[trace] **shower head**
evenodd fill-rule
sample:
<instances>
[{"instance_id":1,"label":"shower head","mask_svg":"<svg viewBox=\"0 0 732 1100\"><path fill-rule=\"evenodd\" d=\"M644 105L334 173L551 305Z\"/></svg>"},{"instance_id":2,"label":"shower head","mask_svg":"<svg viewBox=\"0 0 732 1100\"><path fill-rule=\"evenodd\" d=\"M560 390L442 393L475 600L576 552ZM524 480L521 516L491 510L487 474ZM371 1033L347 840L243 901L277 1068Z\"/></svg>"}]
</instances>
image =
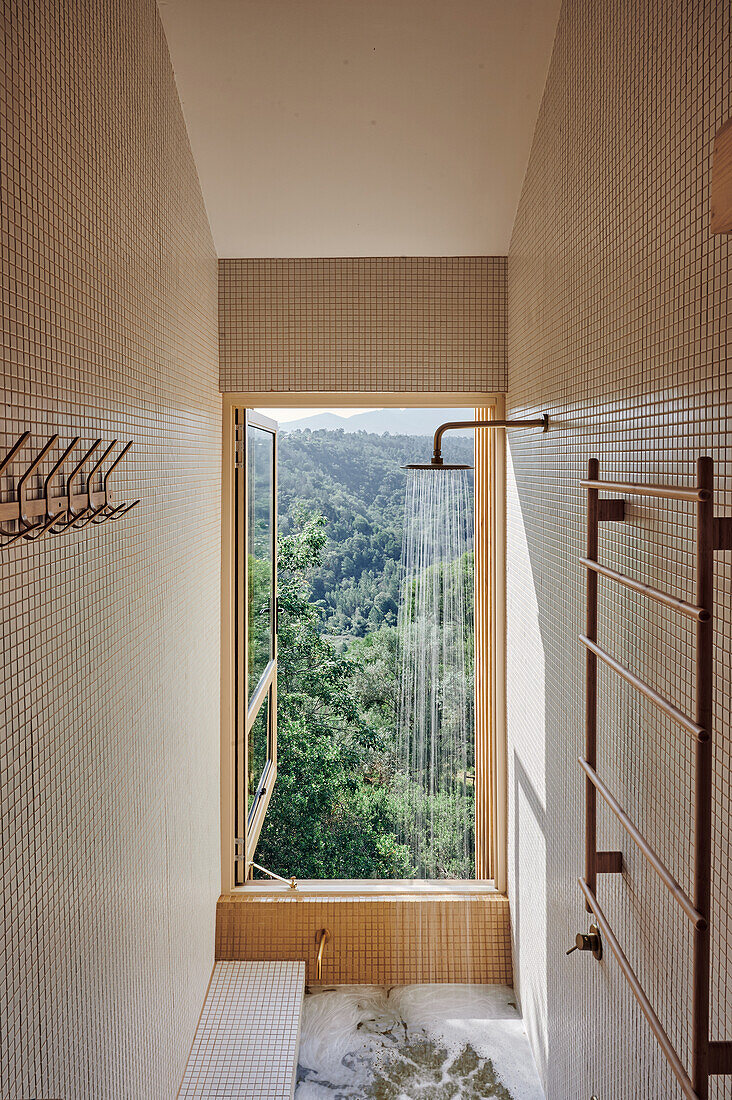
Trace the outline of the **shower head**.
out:
<instances>
[{"instance_id":1,"label":"shower head","mask_svg":"<svg viewBox=\"0 0 732 1100\"><path fill-rule=\"evenodd\" d=\"M440 459L433 458L431 462L427 463L416 463L406 465L400 468L407 470L443 470L447 471L468 470L474 469L473 466L466 464L455 464L445 463Z\"/></svg>"},{"instance_id":2,"label":"shower head","mask_svg":"<svg viewBox=\"0 0 732 1100\"><path fill-rule=\"evenodd\" d=\"M549 428L549 416L545 413L538 419L517 420L463 421L448 422L439 426L436 430L434 436L433 457L429 463L417 463L406 465L401 469L410 470L468 470L474 467L463 464L447 464L443 462L441 451L442 437L446 431L458 429L477 428L541 427L543 432L547 432Z\"/></svg>"}]
</instances>

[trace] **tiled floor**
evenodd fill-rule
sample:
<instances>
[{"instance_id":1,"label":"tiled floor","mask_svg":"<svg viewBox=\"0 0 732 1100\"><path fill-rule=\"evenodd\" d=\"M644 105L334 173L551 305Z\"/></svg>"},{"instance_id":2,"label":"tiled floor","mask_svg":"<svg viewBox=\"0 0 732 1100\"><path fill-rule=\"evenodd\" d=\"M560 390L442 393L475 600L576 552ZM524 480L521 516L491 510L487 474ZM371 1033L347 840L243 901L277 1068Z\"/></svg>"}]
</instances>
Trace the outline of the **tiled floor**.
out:
<instances>
[{"instance_id":1,"label":"tiled floor","mask_svg":"<svg viewBox=\"0 0 732 1100\"><path fill-rule=\"evenodd\" d=\"M179 1094L179 1100L227 1100L292 1100L305 976L305 962L225 961L216 964Z\"/></svg>"},{"instance_id":2,"label":"tiled floor","mask_svg":"<svg viewBox=\"0 0 732 1100\"><path fill-rule=\"evenodd\" d=\"M543 1093L512 989L502 986L432 984L390 988L375 986L343 986L309 992L305 999L295 1100L401 1100L410 1097L468 1100L543 1100Z\"/></svg>"}]
</instances>

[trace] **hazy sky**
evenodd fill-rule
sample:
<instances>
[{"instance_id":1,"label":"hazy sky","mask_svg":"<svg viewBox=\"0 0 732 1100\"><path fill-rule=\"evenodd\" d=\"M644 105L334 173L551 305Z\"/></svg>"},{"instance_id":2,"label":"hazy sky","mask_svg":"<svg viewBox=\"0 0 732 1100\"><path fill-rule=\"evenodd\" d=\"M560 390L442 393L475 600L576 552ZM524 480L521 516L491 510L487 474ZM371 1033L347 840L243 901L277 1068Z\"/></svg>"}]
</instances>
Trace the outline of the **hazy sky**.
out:
<instances>
[{"instance_id":1,"label":"hazy sky","mask_svg":"<svg viewBox=\"0 0 732 1100\"><path fill-rule=\"evenodd\" d=\"M339 416L348 417L357 413L375 411L374 409L366 408L266 408L260 407L258 411L279 422L286 422L307 417L325 412L331 412Z\"/></svg>"}]
</instances>

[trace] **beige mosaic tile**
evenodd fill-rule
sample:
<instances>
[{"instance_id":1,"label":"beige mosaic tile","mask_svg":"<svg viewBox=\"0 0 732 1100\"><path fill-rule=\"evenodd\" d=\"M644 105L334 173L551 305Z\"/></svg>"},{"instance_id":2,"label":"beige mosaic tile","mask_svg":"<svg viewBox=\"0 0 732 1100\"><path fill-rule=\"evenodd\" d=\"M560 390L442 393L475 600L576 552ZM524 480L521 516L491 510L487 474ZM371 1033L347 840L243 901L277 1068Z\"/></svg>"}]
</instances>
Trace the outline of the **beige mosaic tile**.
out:
<instances>
[{"instance_id":1,"label":"beige mosaic tile","mask_svg":"<svg viewBox=\"0 0 732 1100\"><path fill-rule=\"evenodd\" d=\"M0 1095L3 1099L156 1100L176 1094L211 970L219 845L220 397L218 393L216 260L156 5L153 0L0 0L0 91L1 455L25 428L39 437L134 440L134 446L116 473L120 499L143 499L127 519L0 552L0 609L3 669L0 759L2 938L0 942Z\"/></svg>"},{"instance_id":2,"label":"beige mosaic tile","mask_svg":"<svg viewBox=\"0 0 732 1100\"><path fill-rule=\"evenodd\" d=\"M719 512L732 515L732 439L729 428L730 382L729 241L710 234L710 168L714 132L732 113L732 8L727 0L632 3L565 1L511 245L508 294L509 409L514 416L548 410L552 425L548 436L511 435L508 516L508 614L511 897L518 987L550 1100L596 1095L603 1100L678 1100L680 1090L612 957L601 962L564 952L588 923L576 880L583 870L584 782L576 761L584 741L584 655L577 638L584 625L584 496L578 485L591 455L600 458L601 473L627 480L693 483L696 457L709 453L716 461ZM692 864L693 753L689 741L629 686L604 669L600 672L599 772L687 891ZM689 1065L690 983L688 922L607 809L600 808L598 836L603 849L623 849L625 873L599 878L600 901L674 1045ZM732 1039L731 705L732 557L716 554L715 764L711 1038ZM600 643L680 707L693 710L693 640L689 626L674 613L600 580ZM628 523L602 525L602 562L688 599L693 592L693 529L690 507L630 498ZM715 1078L710 1087L713 1100L732 1098L732 1078Z\"/></svg>"},{"instance_id":3,"label":"beige mosaic tile","mask_svg":"<svg viewBox=\"0 0 732 1100\"><path fill-rule=\"evenodd\" d=\"M286 391L449 391L504 392L506 381L505 336L506 257L379 258L219 260L219 302L221 385L223 392Z\"/></svg>"},{"instance_id":4,"label":"beige mosaic tile","mask_svg":"<svg viewBox=\"0 0 732 1100\"><path fill-rule=\"evenodd\" d=\"M401 984L431 982L478 982L512 984L509 907L506 897L489 891L483 895L447 896L427 900L404 895L324 897L300 896L260 897L247 892L246 887L237 893L220 897L217 909L216 959L264 959L272 957L306 960L308 983L315 981L318 930L326 928L332 933L323 953L323 982L338 984Z\"/></svg>"}]
</instances>

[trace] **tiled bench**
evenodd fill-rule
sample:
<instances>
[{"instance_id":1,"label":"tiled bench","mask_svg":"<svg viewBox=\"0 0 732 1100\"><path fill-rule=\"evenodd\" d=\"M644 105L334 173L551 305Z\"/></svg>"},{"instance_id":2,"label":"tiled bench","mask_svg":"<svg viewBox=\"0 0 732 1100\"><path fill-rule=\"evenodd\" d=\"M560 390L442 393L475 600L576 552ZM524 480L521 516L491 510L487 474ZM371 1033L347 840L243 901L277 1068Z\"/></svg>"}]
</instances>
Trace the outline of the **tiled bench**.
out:
<instances>
[{"instance_id":1,"label":"tiled bench","mask_svg":"<svg viewBox=\"0 0 732 1100\"><path fill-rule=\"evenodd\" d=\"M305 962L245 961L216 961L179 1094L179 1100L291 1100L295 1088L299 1034L305 979Z\"/></svg>"}]
</instances>

